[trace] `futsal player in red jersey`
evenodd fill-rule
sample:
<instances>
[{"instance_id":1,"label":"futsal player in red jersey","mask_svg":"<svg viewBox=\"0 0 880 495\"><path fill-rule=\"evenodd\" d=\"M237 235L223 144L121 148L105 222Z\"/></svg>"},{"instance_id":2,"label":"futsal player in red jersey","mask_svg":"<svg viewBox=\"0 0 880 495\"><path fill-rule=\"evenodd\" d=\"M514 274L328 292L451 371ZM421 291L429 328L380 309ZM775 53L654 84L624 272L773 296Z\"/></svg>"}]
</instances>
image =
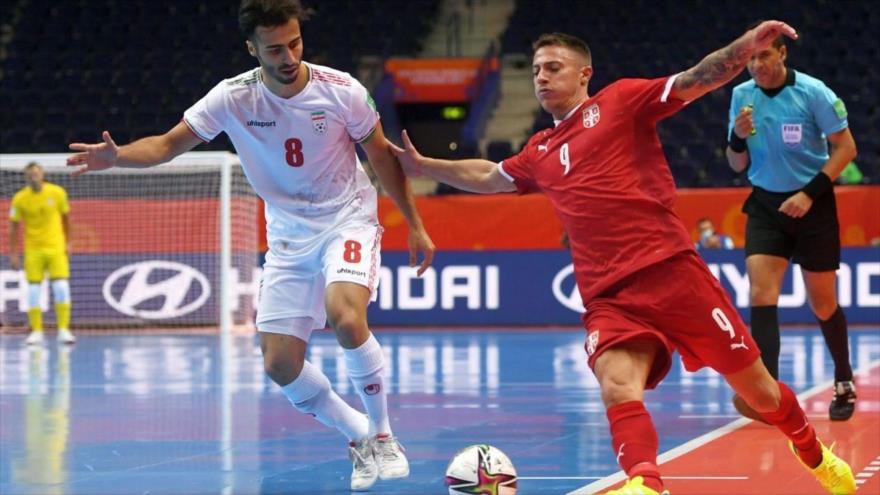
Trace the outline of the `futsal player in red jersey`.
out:
<instances>
[{"instance_id":1,"label":"futsal player in red jersey","mask_svg":"<svg viewBox=\"0 0 880 495\"><path fill-rule=\"evenodd\" d=\"M797 38L795 30L781 21L766 21L682 73L658 79L622 79L590 97L587 90L592 71L590 50L582 40L562 33L544 34L535 42L533 62L535 93L543 108L553 115L556 126L533 135L519 154L497 163L476 159L450 161L422 156L403 132L403 147L393 150L406 169L472 192L542 192L548 197L569 236L578 288L587 310L583 318L588 361L599 382L610 425L613 449L629 480L624 487L607 493L655 495L665 491L657 464L658 437L650 415L644 406L644 390L654 388L670 369L672 352L677 349L689 371L707 366L723 374L730 386L767 421L787 436L797 457L831 494L854 493L856 484L849 466L820 443L791 389L772 378L760 359L760 352L729 298L697 254L686 228L673 210L675 187L656 130L657 122L676 113L688 103L732 80L753 56L780 35Z\"/></svg>"}]
</instances>

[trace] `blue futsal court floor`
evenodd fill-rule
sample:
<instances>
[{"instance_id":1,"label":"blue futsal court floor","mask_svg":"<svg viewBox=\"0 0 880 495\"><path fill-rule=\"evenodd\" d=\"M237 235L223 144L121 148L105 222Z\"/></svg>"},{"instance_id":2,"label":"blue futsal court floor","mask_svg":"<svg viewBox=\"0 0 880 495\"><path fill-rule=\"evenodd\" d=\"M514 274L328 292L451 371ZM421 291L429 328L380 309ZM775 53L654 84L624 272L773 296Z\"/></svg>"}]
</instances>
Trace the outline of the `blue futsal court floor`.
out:
<instances>
[{"instance_id":1,"label":"blue futsal court floor","mask_svg":"<svg viewBox=\"0 0 880 495\"><path fill-rule=\"evenodd\" d=\"M251 337L234 337L225 344L215 335L82 334L73 348L59 348L53 341L38 349L25 349L23 335L0 336L0 494L291 494L348 493L350 468L343 437L293 409L274 384L264 377L261 358ZM585 362L582 330L447 330L415 329L375 332L386 353L392 426L407 450L412 470L409 479L377 483L370 492L385 494L442 494L445 465L457 450L474 443L492 443L510 456L521 475L519 493L544 495L571 492L618 470L597 385ZM647 403L660 432L662 453L737 419L730 402L731 393L720 377L707 369L691 375L676 361L670 374L658 389L647 394ZM783 331L781 367L784 379L799 393L833 378L833 368L820 333L812 327ZM344 399L363 409L346 378L342 354L329 331L314 336L309 358L327 374ZM851 348L854 369L880 360L880 331L875 327L850 330ZM807 411L822 417L825 411Z\"/></svg>"}]
</instances>

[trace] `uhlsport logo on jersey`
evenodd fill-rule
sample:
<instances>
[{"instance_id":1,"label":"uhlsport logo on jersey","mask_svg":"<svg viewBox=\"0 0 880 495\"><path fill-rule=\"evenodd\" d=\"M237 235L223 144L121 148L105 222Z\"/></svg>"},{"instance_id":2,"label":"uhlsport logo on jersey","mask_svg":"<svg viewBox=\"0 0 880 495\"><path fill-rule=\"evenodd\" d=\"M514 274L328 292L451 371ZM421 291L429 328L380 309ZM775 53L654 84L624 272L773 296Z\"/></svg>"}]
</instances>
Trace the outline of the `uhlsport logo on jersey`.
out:
<instances>
[{"instance_id":1,"label":"uhlsport logo on jersey","mask_svg":"<svg viewBox=\"0 0 880 495\"><path fill-rule=\"evenodd\" d=\"M600 120L600 112L598 104L593 104L583 110L583 124L585 128L591 128L598 124Z\"/></svg>"},{"instance_id":2,"label":"uhlsport logo on jersey","mask_svg":"<svg viewBox=\"0 0 880 495\"><path fill-rule=\"evenodd\" d=\"M372 384L368 385L362 390L368 395L374 395L378 393L381 389L381 385L377 383Z\"/></svg>"},{"instance_id":3,"label":"uhlsport logo on jersey","mask_svg":"<svg viewBox=\"0 0 880 495\"><path fill-rule=\"evenodd\" d=\"M265 128L266 127L276 127L276 121L264 121L252 120L248 120L245 124L249 127Z\"/></svg>"},{"instance_id":4,"label":"uhlsport logo on jersey","mask_svg":"<svg viewBox=\"0 0 880 495\"><path fill-rule=\"evenodd\" d=\"M317 111L311 113L311 117L313 125L313 129L316 134L323 134L327 131L327 126L326 115L324 111Z\"/></svg>"},{"instance_id":5,"label":"uhlsport logo on jersey","mask_svg":"<svg viewBox=\"0 0 880 495\"><path fill-rule=\"evenodd\" d=\"M560 304L573 311L580 313L586 312L575 280L573 264L569 264L561 269L554 277L552 284L552 291L555 298Z\"/></svg>"},{"instance_id":6,"label":"uhlsport logo on jersey","mask_svg":"<svg viewBox=\"0 0 880 495\"><path fill-rule=\"evenodd\" d=\"M124 266L111 273L104 282L102 291L105 301L119 312L129 316L147 319L166 319L179 317L190 313L202 307L209 297L211 292L208 280L201 272L186 264L161 260L150 260Z\"/></svg>"}]
</instances>

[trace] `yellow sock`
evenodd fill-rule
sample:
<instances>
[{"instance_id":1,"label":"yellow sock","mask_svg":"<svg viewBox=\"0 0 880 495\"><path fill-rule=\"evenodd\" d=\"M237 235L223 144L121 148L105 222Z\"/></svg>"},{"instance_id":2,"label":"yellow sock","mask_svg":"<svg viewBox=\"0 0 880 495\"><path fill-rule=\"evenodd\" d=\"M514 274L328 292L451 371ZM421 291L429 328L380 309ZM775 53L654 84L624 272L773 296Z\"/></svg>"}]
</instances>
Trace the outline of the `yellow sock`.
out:
<instances>
[{"instance_id":1,"label":"yellow sock","mask_svg":"<svg viewBox=\"0 0 880 495\"><path fill-rule=\"evenodd\" d=\"M43 331L42 312L40 308L32 308L27 311L30 327L32 331L39 332Z\"/></svg>"},{"instance_id":2,"label":"yellow sock","mask_svg":"<svg viewBox=\"0 0 880 495\"><path fill-rule=\"evenodd\" d=\"M67 302L68 303L55 303L55 309L57 320L57 325L59 330L69 330L71 316L71 303Z\"/></svg>"}]
</instances>

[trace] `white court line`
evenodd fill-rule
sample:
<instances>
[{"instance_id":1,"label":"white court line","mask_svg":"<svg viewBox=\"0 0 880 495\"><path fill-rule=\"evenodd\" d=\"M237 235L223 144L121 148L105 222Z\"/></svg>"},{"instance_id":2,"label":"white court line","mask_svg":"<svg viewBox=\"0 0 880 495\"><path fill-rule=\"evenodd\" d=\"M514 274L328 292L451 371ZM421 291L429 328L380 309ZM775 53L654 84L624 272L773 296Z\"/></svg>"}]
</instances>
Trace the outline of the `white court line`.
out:
<instances>
[{"instance_id":1,"label":"white court line","mask_svg":"<svg viewBox=\"0 0 880 495\"><path fill-rule=\"evenodd\" d=\"M874 460L859 473L856 474L856 481L857 485L861 485L865 483L879 471L880 471L880 456L879 456Z\"/></svg>"},{"instance_id":2,"label":"white court line","mask_svg":"<svg viewBox=\"0 0 880 495\"><path fill-rule=\"evenodd\" d=\"M698 448L747 424L753 422L746 418L740 418L726 425L687 442L664 453L658 457L658 466L663 464ZM569 493L566 495L589 495L597 493L627 478L623 470L615 473ZM835 384L832 379L813 387L803 392L797 396L801 403ZM880 360L866 364L856 371L856 375L867 375L869 371L880 365ZM663 479L674 479L668 476Z\"/></svg>"},{"instance_id":3,"label":"white court line","mask_svg":"<svg viewBox=\"0 0 880 495\"><path fill-rule=\"evenodd\" d=\"M732 419L737 418L741 418L741 415L735 414L691 414L687 415L679 415L680 420L681 419L722 419L727 418Z\"/></svg>"},{"instance_id":4,"label":"white court line","mask_svg":"<svg viewBox=\"0 0 880 495\"><path fill-rule=\"evenodd\" d=\"M598 476L518 476L518 480L599 480L605 478ZM662 478L669 480L747 480L748 476L665 476Z\"/></svg>"},{"instance_id":5,"label":"white court line","mask_svg":"<svg viewBox=\"0 0 880 495\"><path fill-rule=\"evenodd\" d=\"M520 480L595 480L602 479L602 477L598 476L518 476L517 479Z\"/></svg>"}]
</instances>

